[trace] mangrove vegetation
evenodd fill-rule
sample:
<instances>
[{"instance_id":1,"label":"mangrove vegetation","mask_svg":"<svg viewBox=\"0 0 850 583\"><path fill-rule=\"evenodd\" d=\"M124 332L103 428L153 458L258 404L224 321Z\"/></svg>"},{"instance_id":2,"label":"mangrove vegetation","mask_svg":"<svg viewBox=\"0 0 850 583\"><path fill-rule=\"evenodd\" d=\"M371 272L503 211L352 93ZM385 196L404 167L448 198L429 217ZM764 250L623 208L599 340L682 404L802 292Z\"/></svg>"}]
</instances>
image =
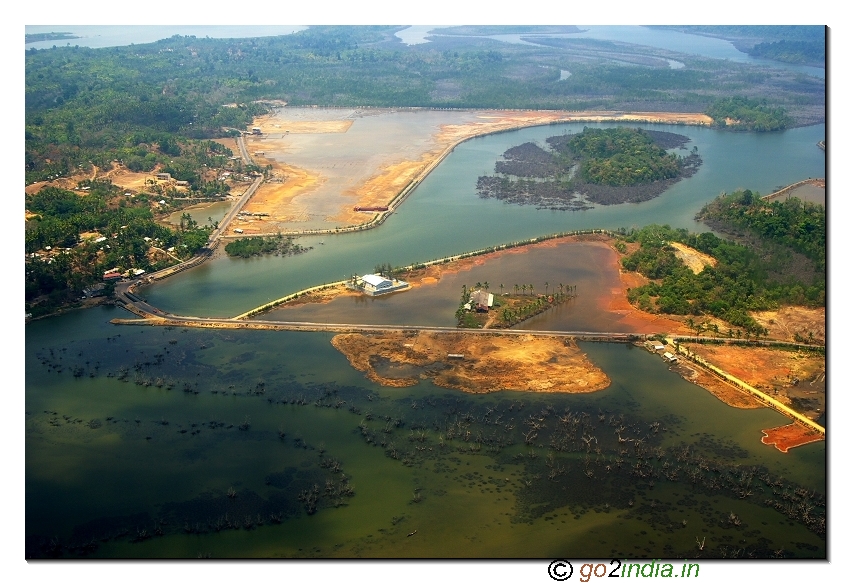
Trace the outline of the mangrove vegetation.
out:
<instances>
[{"instance_id":1,"label":"mangrove vegetation","mask_svg":"<svg viewBox=\"0 0 850 583\"><path fill-rule=\"evenodd\" d=\"M608 205L648 200L659 195L678 181L695 173L702 161L695 146L685 157L666 151L675 148L684 149L689 139L678 134L625 127L602 129L585 127L580 134L563 134L546 139L549 149L545 150L536 144L528 143L511 148L503 154L504 161L497 162L495 168L496 176L481 176L477 182L478 195L483 198L493 198L516 204L532 204L539 208L558 210L584 210L592 207L589 203Z\"/></svg>"}]
</instances>

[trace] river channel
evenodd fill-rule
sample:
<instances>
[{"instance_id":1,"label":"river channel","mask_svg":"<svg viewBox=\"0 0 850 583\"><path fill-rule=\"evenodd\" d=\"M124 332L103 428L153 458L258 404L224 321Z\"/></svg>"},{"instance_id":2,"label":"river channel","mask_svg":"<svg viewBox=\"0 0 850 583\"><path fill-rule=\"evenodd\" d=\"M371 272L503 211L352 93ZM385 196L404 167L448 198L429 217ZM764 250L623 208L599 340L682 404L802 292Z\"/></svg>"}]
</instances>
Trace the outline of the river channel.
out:
<instances>
[{"instance_id":1,"label":"river channel","mask_svg":"<svg viewBox=\"0 0 850 583\"><path fill-rule=\"evenodd\" d=\"M108 321L128 314L115 307L102 307L30 323L26 330L26 551L28 557L151 558L303 557L544 558L557 556L676 557L826 557L823 515L826 482L824 441L782 453L760 443L761 430L787 422L774 411L733 409L670 371L660 359L629 345L582 343L581 347L612 380L608 389L585 395L502 393L473 396L433 386L426 380L410 388L386 388L370 382L331 346L329 333L118 327ZM567 131L582 131L582 124L534 128L475 139L460 145L381 228L355 234L299 239L313 249L299 256L238 260L221 257L141 291L149 302L175 314L231 316L304 287L370 272L377 263L403 265L546 234L583 228L637 227L655 222L704 231L692 216L720 192L746 187L764 194L800 179L824 176L823 125L770 134L741 134L688 127L652 126L688 135L705 160L698 173L652 201L576 212L540 211L476 197L475 183L508 147ZM571 262L560 263L554 251L500 266L488 283L513 287L550 266L534 287L580 276L581 264L596 261L590 247ZM404 294L413 323L443 322L441 298L411 301L416 290Z\"/></svg>"}]
</instances>

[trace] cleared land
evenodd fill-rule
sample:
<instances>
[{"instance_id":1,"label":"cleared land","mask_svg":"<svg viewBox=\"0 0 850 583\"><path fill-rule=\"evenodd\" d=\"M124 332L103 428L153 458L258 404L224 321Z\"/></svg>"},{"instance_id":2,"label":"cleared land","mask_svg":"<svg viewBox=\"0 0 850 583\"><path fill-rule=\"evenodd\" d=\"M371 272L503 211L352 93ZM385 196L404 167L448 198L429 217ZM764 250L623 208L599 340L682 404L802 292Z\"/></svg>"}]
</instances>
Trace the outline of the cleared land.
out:
<instances>
[{"instance_id":1,"label":"cleared land","mask_svg":"<svg viewBox=\"0 0 850 583\"><path fill-rule=\"evenodd\" d=\"M598 368L575 345L558 338L545 338L530 336L475 336L468 334L435 334L421 332L417 334L339 334L332 339L332 344L345 355L354 368L366 373L368 378L386 386L410 386L418 383L419 379L430 378L436 385L472 393L485 393L504 390L543 392L585 393L603 389L610 384L610 379Z\"/></svg>"},{"instance_id":2,"label":"cleared land","mask_svg":"<svg viewBox=\"0 0 850 583\"><path fill-rule=\"evenodd\" d=\"M717 263L716 259L678 242L671 242L670 244L675 250L676 256L684 262L686 266L696 274L701 273L706 266L714 267Z\"/></svg>"},{"instance_id":3,"label":"cleared land","mask_svg":"<svg viewBox=\"0 0 850 583\"><path fill-rule=\"evenodd\" d=\"M801 350L777 349L755 346L735 346L700 344L689 344L688 349L721 369L807 416L816 420L825 409L825 355ZM709 373L701 373L705 376L714 376ZM698 378L695 383L702 385Z\"/></svg>"}]
</instances>

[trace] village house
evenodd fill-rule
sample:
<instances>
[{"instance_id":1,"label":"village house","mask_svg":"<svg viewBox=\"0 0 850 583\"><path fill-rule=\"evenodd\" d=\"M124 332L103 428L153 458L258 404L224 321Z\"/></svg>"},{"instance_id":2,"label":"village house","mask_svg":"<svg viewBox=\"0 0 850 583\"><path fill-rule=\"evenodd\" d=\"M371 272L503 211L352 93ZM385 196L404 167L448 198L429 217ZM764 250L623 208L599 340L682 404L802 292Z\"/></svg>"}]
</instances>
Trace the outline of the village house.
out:
<instances>
[{"instance_id":1,"label":"village house","mask_svg":"<svg viewBox=\"0 0 850 583\"><path fill-rule=\"evenodd\" d=\"M494 299L494 295L482 289L477 289L470 294L470 300L465 306L467 310L472 310L474 309L479 312L488 312L493 307Z\"/></svg>"}]
</instances>

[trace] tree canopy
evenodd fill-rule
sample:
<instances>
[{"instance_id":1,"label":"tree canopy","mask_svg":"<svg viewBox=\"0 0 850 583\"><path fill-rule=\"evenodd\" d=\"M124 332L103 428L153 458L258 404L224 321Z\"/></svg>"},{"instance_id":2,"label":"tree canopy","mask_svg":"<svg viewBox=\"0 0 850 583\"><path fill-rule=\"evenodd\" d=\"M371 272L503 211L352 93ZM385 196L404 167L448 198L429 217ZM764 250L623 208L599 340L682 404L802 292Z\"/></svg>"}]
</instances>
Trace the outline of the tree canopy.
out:
<instances>
[{"instance_id":1,"label":"tree canopy","mask_svg":"<svg viewBox=\"0 0 850 583\"><path fill-rule=\"evenodd\" d=\"M745 244L721 238L711 232L696 234L667 226L651 225L631 233L627 240L640 243L639 249L621 259L624 269L639 272L651 280L649 284L628 290L629 300L643 310L682 315L709 314L750 332L759 330L749 311L775 309L782 305L825 306L825 213L818 206L791 199L787 202L764 202L750 191L746 190L719 198L701 211L701 216L748 229L753 236ZM695 273L678 258L671 242L679 242L717 259L716 267L707 266L699 273ZM794 256L794 249L814 264L812 268L803 268Z\"/></svg>"}]
</instances>

